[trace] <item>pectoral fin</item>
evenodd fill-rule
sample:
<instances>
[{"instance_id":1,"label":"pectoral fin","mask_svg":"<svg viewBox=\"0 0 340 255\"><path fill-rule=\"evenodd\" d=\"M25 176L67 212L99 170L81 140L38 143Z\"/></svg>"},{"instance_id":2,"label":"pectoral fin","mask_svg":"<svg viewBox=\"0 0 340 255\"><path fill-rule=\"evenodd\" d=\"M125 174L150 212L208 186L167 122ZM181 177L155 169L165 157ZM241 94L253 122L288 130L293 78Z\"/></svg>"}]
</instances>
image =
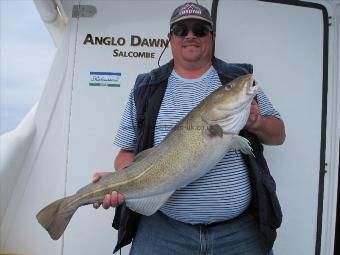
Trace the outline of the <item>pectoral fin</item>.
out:
<instances>
[{"instance_id":1,"label":"pectoral fin","mask_svg":"<svg viewBox=\"0 0 340 255\"><path fill-rule=\"evenodd\" d=\"M171 193L160 194L155 196L139 198L129 199L126 200L126 205L132 210L136 212L144 215L149 216L155 213L168 199L172 194L174 192L169 192Z\"/></svg>"},{"instance_id":2,"label":"pectoral fin","mask_svg":"<svg viewBox=\"0 0 340 255\"><path fill-rule=\"evenodd\" d=\"M212 136L216 136L218 135L219 137L223 137L223 133L224 133L223 129L220 125L216 124L212 125L209 125L208 129L210 133Z\"/></svg>"},{"instance_id":3,"label":"pectoral fin","mask_svg":"<svg viewBox=\"0 0 340 255\"><path fill-rule=\"evenodd\" d=\"M235 134L232 138L232 140L231 149L238 150L240 150L242 153L247 154L254 156L253 152L252 151L252 147L251 149L250 143L246 138L236 135Z\"/></svg>"}]
</instances>

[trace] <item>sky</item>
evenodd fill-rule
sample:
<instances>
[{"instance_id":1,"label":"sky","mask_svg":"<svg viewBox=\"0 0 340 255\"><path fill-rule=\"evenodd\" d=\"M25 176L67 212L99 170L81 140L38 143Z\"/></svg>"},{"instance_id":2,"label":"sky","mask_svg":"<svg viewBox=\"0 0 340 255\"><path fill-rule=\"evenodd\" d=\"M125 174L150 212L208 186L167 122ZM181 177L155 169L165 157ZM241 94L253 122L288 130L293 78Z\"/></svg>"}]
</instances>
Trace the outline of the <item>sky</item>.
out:
<instances>
[{"instance_id":1,"label":"sky","mask_svg":"<svg viewBox=\"0 0 340 255\"><path fill-rule=\"evenodd\" d=\"M0 134L3 134L14 129L39 99L42 93L56 50L53 41L41 19L35 6L33 0L0 0L0 98Z\"/></svg>"}]
</instances>

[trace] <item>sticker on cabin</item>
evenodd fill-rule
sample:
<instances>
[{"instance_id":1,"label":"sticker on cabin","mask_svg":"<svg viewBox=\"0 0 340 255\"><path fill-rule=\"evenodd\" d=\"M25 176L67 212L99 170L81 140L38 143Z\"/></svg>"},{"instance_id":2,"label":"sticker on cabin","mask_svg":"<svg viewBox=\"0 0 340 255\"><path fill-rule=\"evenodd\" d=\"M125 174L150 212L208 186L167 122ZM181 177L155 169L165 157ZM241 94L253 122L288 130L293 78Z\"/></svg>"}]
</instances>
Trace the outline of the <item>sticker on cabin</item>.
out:
<instances>
[{"instance_id":1,"label":"sticker on cabin","mask_svg":"<svg viewBox=\"0 0 340 255\"><path fill-rule=\"evenodd\" d=\"M89 86L97 86L116 87L120 87L120 81L121 73L115 72L90 72L90 79Z\"/></svg>"}]
</instances>

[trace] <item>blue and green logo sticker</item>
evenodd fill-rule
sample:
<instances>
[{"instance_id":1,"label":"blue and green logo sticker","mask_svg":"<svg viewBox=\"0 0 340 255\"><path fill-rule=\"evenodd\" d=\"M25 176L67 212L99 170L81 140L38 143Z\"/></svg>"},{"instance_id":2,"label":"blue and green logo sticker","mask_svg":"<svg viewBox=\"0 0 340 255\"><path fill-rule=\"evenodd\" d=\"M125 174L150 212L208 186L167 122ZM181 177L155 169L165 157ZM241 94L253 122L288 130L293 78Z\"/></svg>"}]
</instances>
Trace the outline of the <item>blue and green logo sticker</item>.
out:
<instances>
[{"instance_id":1,"label":"blue and green logo sticker","mask_svg":"<svg viewBox=\"0 0 340 255\"><path fill-rule=\"evenodd\" d=\"M90 72L90 79L89 86L97 86L116 87L120 87L120 81L121 73L115 72Z\"/></svg>"}]
</instances>

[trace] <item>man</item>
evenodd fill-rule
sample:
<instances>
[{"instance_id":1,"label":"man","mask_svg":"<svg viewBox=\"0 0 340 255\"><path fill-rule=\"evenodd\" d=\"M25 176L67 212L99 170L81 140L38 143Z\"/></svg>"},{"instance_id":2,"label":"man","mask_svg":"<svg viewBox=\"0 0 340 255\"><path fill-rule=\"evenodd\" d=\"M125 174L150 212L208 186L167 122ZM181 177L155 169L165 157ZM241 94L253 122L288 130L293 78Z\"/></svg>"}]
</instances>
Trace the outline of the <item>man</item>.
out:
<instances>
[{"instance_id":1,"label":"man","mask_svg":"<svg viewBox=\"0 0 340 255\"><path fill-rule=\"evenodd\" d=\"M117 250L134 239L130 254L147 255L158 254L164 255L171 254L183 255L194 254L266 254L270 251L276 236L275 230L281 224L281 212L275 193L275 186L263 157L261 143L274 145L283 143L285 138L284 126L279 114L273 107L261 90L252 104L250 116L242 133L251 142L256 158L247 157L236 151L231 151L212 169L205 175L187 186L175 192L158 212L149 217L137 215L123 205L124 196L115 192L106 195L101 206L106 209L120 205L116 211L114 227L119 229ZM195 3L187 3L175 9L171 17L169 38L173 56L173 61L147 74L139 75L136 80L135 88L130 95L115 142L121 149L116 157L114 165L116 170L122 169L132 162L136 153L160 143L169 131L175 124L203 99L219 86L243 74L252 72L252 66L247 64L231 65L213 57L213 47L215 36L213 22L207 9ZM105 173L99 172L94 175L93 182L99 180ZM93 206L98 209L99 204Z\"/></svg>"}]
</instances>

